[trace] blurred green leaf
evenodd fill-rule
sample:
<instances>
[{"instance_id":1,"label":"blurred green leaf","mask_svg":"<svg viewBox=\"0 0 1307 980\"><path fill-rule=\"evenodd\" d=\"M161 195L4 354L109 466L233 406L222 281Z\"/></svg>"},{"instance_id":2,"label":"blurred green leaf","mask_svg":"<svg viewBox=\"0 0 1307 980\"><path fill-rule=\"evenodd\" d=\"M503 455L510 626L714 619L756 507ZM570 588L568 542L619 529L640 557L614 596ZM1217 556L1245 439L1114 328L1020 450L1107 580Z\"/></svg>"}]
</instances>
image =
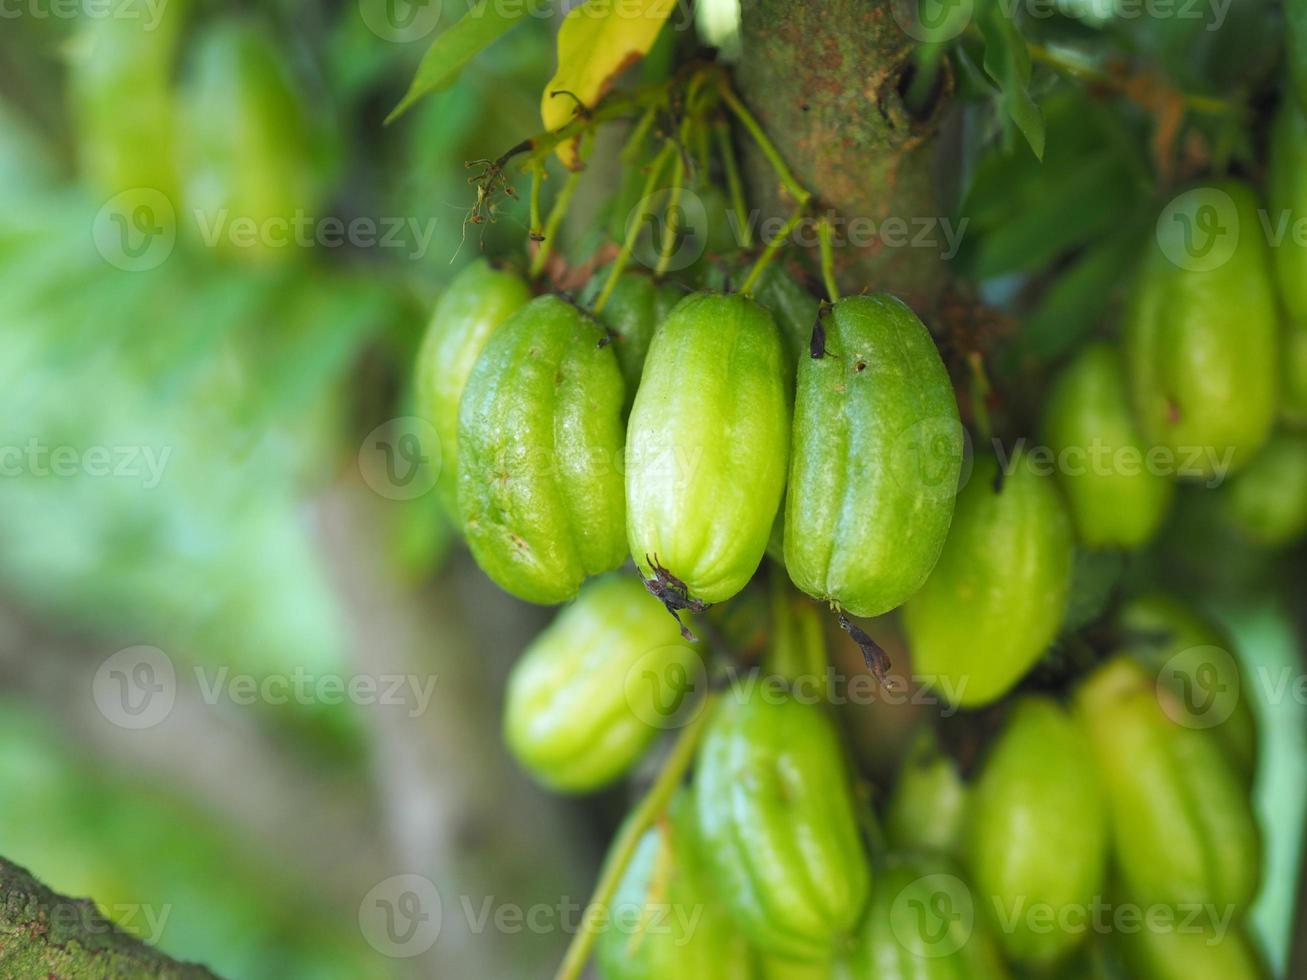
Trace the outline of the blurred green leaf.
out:
<instances>
[{"instance_id":1,"label":"blurred green leaf","mask_svg":"<svg viewBox=\"0 0 1307 980\"><path fill-rule=\"evenodd\" d=\"M993 0L983 5L977 22L985 41L983 63L986 72L999 88L1001 108L1022 133L1036 158L1043 158L1045 135L1043 116L1028 91L1031 74L1030 56L1023 36L1004 11L1004 5Z\"/></svg>"}]
</instances>

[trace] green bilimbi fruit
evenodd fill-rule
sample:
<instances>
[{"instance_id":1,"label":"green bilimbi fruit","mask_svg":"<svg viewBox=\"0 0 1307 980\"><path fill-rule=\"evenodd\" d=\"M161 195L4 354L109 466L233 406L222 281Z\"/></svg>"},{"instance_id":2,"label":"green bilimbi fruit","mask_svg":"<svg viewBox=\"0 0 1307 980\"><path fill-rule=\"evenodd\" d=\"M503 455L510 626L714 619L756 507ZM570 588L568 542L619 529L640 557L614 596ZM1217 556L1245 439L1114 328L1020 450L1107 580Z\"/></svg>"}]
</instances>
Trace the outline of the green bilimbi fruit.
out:
<instances>
[{"instance_id":1,"label":"green bilimbi fruit","mask_svg":"<svg viewBox=\"0 0 1307 980\"><path fill-rule=\"evenodd\" d=\"M1233 478L1225 491L1225 502L1234 524L1253 542L1270 547L1278 547L1294 543L1307 531L1307 435L1277 431L1247 466Z\"/></svg>"},{"instance_id":2,"label":"green bilimbi fruit","mask_svg":"<svg viewBox=\"0 0 1307 980\"><path fill-rule=\"evenodd\" d=\"M765 956L760 958L758 980L833 980L837 976L835 960L820 960L814 961L794 960Z\"/></svg>"},{"instance_id":3,"label":"green bilimbi fruit","mask_svg":"<svg viewBox=\"0 0 1307 980\"><path fill-rule=\"evenodd\" d=\"M1300 229L1307 216L1307 183L1303 171L1307 163L1307 117L1299 106L1289 99L1284 99L1272 125L1268 156L1266 189L1269 220L1268 232L1274 245L1271 251L1280 296L1285 310L1292 321L1307 322L1307 240L1302 239Z\"/></svg>"},{"instance_id":4,"label":"green bilimbi fruit","mask_svg":"<svg viewBox=\"0 0 1307 980\"><path fill-rule=\"evenodd\" d=\"M1164 708L1175 711L1174 720L1188 727L1212 729L1237 771L1250 783L1256 769L1257 737L1256 722L1232 642L1226 631L1178 600L1161 594L1146 594L1132 600L1119 611L1118 622L1124 634L1125 651L1142 663L1173 696L1163 702Z\"/></svg>"},{"instance_id":5,"label":"green bilimbi fruit","mask_svg":"<svg viewBox=\"0 0 1307 980\"><path fill-rule=\"evenodd\" d=\"M597 789L626 773L662 729L673 725L686 698L702 693L704 670L698 653L681 638L677 626L660 604L632 577L614 574L587 582L574 603L566 608L533 641L513 669L508 682L504 727L505 742L517 760L541 782L561 791L582 792Z\"/></svg>"},{"instance_id":6,"label":"green bilimbi fruit","mask_svg":"<svg viewBox=\"0 0 1307 980\"><path fill-rule=\"evenodd\" d=\"M658 284L649 275L636 271L626 271L619 276L598 319L612 331L612 344L627 387L627 412L635 398L650 343L657 328L685 293L670 283ZM607 271L602 271L590 279L582 296L582 303L588 308L593 306L607 280Z\"/></svg>"},{"instance_id":7,"label":"green bilimbi fruit","mask_svg":"<svg viewBox=\"0 0 1307 980\"><path fill-rule=\"evenodd\" d=\"M235 256L257 262L294 252L293 222L299 217L314 214L322 184L320 134L315 132L307 107L286 68L286 59L267 28L254 21L229 21L211 29L199 39L183 90L184 145L182 151L186 210L195 212L199 234Z\"/></svg>"},{"instance_id":8,"label":"green bilimbi fruit","mask_svg":"<svg viewBox=\"0 0 1307 980\"><path fill-rule=\"evenodd\" d=\"M1019 963L1047 967L1064 958L1084 936L1084 931L1049 928L1047 918L1034 919L1034 910L1049 911L1055 924L1069 911L1083 917L1102 892L1109 839L1106 806L1088 739L1075 720L1054 701L1041 696L1019 700L990 752L972 791L967 819L965 852L974 883L998 917L1015 916L998 934L1007 956Z\"/></svg>"},{"instance_id":9,"label":"green bilimbi fruit","mask_svg":"<svg viewBox=\"0 0 1307 980\"><path fill-rule=\"evenodd\" d=\"M951 521L965 443L951 382L925 326L903 303L889 296L858 296L840 300L821 321L825 329L825 354L799 360L790 473L786 501L784 547L785 563L792 580L803 591L858 616L877 616L898 606L919 589L940 556Z\"/></svg>"},{"instance_id":10,"label":"green bilimbi fruit","mask_svg":"<svg viewBox=\"0 0 1307 980\"><path fill-rule=\"evenodd\" d=\"M877 881L868 910L856 932L852 950L841 960L836 975L843 980L859 980L873 976L879 980L998 980L1010 975L983 917L982 900L975 895L952 862L940 856L894 851L877 867Z\"/></svg>"},{"instance_id":11,"label":"green bilimbi fruit","mask_svg":"<svg viewBox=\"0 0 1307 980\"><path fill-rule=\"evenodd\" d=\"M666 819L658 822L641 837L609 906L610 920L597 939L595 951L599 974L605 980L664 980L668 978L719 978L723 980L750 980L754 975L754 955L715 894L707 873L696 826L692 793L683 790L673 799Z\"/></svg>"},{"instance_id":12,"label":"green bilimbi fruit","mask_svg":"<svg viewBox=\"0 0 1307 980\"><path fill-rule=\"evenodd\" d=\"M1079 540L1089 548L1136 548L1150 539L1160 526L1173 497L1173 484L1165 475L1148 470L1148 452L1132 418L1124 369L1117 351L1099 342L1083 350L1055 383L1045 413L1046 439L1059 458L1058 475Z\"/></svg>"},{"instance_id":13,"label":"green bilimbi fruit","mask_svg":"<svg viewBox=\"0 0 1307 980\"><path fill-rule=\"evenodd\" d=\"M1166 701L1176 696L1130 657L1116 656L1085 680L1077 696L1077 714L1090 739L1107 798L1115 866L1129 900L1142 905L1210 904L1245 909L1256 892L1260 862L1260 836L1242 779L1212 731L1178 724L1179 710L1167 710Z\"/></svg>"},{"instance_id":14,"label":"green bilimbi fruit","mask_svg":"<svg viewBox=\"0 0 1307 980\"><path fill-rule=\"evenodd\" d=\"M884 823L886 836L895 847L906 850L917 850L948 854L957 854L961 844L968 797L968 790L953 759L942 749L932 727L926 725L917 732L905 757L887 806Z\"/></svg>"},{"instance_id":15,"label":"green bilimbi fruit","mask_svg":"<svg viewBox=\"0 0 1307 980\"><path fill-rule=\"evenodd\" d=\"M1307 426L1307 321L1287 323L1284 338L1281 404L1282 414L1287 421L1299 427Z\"/></svg>"},{"instance_id":16,"label":"green bilimbi fruit","mask_svg":"<svg viewBox=\"0 0 1307 980\"><path fill-rule=\"evenodd\" d=\"M521 307L491 335L469 377L461 400L458 438L458 505L465 536L477 563L501 588L527 601L548 604L572 599L586 577L617 568L625 558L625 515L621 475L623 383L612 346L599 343L605 332L592 317L558 296L542 296Z\"/></svg>"},{"instance_id":17,"label":"green bilimbi fruit","mask_svg":"<svg viewBox=\"0 0 1307 980\"><path fill-rule=\"evenodd\" d=\"M1068 602L1073 556L1072 528L1053 480L1033 470L1025 452L1016 452L1002 471L993 455L978 456L970 480L958 498L950 532L941 557L926 583L903 607L903 621L912 654L914 672L934 679L934 686L953 703L970 708L989 703L1005 694L1034 664L1058 632Z\"/></svg>"},{"instance_id":18,"label":"green bilimbi fruit","mask_svg":"<svg viewBox=\"0 0 1307 980\"><path fill-rule=\"evenodd\" d=\"M722 602L739 592L757 569L764 553L785 485L790 429L781 340L770 313L741 295L697 293L679 302L654 336L629 421L626 460L627 526L631 553L645 578L669 574L681 582L691 598L706 603Z\"/></svg>"},{"instance_id":19,"label":"green bilimbi fruit","mask_svg":"<svg viewBox=\"0 0 1307 980\"><path fill-rule=\"evenodd\" d=\"M1131 969L1130 976L1139 980L1262 980L1270 975L1240 926L1226 922L1219 930L1214 928L1197 929L1193 925L1183 926L1188 913L1179 913L1162 928L1149 928L1146 924L1137 929L1115 933L1115 944Z\"/></svg>"},{"instance_id":20,"label":"green bilimbi fruit","mask_svg":"<svg viewBox=\"0 0 1307 980\"><path fill-rule=\"evenodd\" d=\"M826 960L834 954L839 938L858 922L870 887L870 870L862 845L852 788L834 722L821 707L800 702L760 680L753 687L723 701L712 718L700 749L696 774L698 822L720 896L752 943L769 955L791 960Z\"/></svg>"},{"instance_id":21,"label":"green bilimbi fruit","mask_svg":"<svg viewBox=\"0 0 1307 980\"><path fill-rule=\"evenodd\" d=\"M451 514L457 513L457 439L460 401L470 373L491 334L514 312L530 300L530 291L521 277L512 272L498 270L479 258L460 272L440 296L420 348L415 381L418 411L430 422L440 443L440 468L437 486L443 503Z\"/></svg>"},{"instance_id":22,"label":"green bilimbi fruit","mask_svg":"<svg viewBox=\"0 0 1307 980\"><path fill-rule=\"evenodd\" d=\"M1171 449L1178 472L1210 479L1251 459L1268 435L1276 412L1280 324L1271 280L1269 251L1259 221L1257 196L1245 184L1229 181L1193 191L1159 219L1156 240L1150 243L1127 320L1125 354L1135 415L1147 443Z\"/></svg>"}]
</instances>

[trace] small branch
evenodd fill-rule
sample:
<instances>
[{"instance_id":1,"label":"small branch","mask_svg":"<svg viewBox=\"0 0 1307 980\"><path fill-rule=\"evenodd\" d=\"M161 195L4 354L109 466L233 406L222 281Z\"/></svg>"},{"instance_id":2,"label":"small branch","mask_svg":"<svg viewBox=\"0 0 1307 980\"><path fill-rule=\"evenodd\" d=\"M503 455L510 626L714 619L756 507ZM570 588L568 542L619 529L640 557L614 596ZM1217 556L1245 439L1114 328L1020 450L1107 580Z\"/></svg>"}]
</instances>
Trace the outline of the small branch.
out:
<instances>
[{"instance_id":1,"label":"small branch","mask_svg":"<svg viewBox=\"0 0 1307 980\"><path fill-rule=\"evenodd\" d=\"M754 286L781 247L804 217L804 211L800 207L791 217L779 232L768 244L756 262L738 291L745 296L751 295Z\"/></svg>"}]
</instances>

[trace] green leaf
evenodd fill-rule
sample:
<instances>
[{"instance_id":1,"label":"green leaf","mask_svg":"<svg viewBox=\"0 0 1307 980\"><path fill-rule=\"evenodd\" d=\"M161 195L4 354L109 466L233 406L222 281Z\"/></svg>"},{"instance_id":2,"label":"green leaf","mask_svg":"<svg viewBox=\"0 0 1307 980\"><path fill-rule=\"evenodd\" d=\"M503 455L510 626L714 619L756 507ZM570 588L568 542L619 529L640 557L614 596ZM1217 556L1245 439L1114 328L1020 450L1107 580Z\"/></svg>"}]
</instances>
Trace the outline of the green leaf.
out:
<instances>
[{"instance_id":1,"label":"green leaf","mask_svg":"<svg viewBox=\"0 0 1307 980\"><path fill-rule=\"evenodd\" d=\"M1042 159L1044 150L1045 134L1043 116L1028 91L1031 69L1029 53L1024 39L1014 23L1005 16L1002 3L988 3L979 17L979 26L985 41L983 64L986 73L999 86L1001 107L1025 137L1036 157Z\"/></svg>"},{"instance_id":2,"label":"green leaf","mask_svg":"<svg viewBox=\"0 0 1307 980\"><path fill-rule=\"evenodd\" d=\"M508 4L481 0L458 21L438 36L424 56L406 94L385 121L390 123L425 95L450 85L470 59L483 50L523 19L531 8L529 4Z\"/></svg>"}]
</instances>

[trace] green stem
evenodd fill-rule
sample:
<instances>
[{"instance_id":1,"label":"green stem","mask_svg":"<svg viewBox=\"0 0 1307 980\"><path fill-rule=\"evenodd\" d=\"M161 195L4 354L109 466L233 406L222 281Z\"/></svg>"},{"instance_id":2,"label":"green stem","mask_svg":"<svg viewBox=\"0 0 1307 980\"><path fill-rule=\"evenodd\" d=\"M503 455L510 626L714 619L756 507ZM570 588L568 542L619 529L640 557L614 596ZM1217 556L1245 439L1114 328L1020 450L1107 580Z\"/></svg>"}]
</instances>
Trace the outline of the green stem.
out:
<instances>
[{"instance_id":1,"label":"green stem","mask_svg":"<svg viewBox=\"0 0 1307 980\"><path fill-rule=\"evenodd\" d=\"M833 246L831 225L827 216L823 216L817 223L817 230L819 239L821 271L829 299L833 303L838 302L840 295L834 272Z\"/></svg>"},{"instance_id":2,"label":"green stem","mask_svg":"<svg viewBox=\"0 0 1307 980\"><path fill-rule=\"evenodd\" d=\"M531 240L539 242L544 238L541 226L540 197L545 170L543 166L533 168L530 196L530 202L529 235Z\"/></svg>"},{"instance_id":3,"label":"green stem","mask_svg":"<svg viewBox=\"0 0 1307 980\"><path fill-rule=\"evenodd\" d=\"M747 207L739 168L731 138L730 128L724 118L719 118L714 123L713 127L717 142L732 208L736 215L741 246L746 249L753 247L752 231L747 219Z\"/></svg>"},{"instance_id":4,"label":"green stem","mask_svg":"<svg viewBox=\"0 0 1307 980\"><path fill-rule=\"evenodd\" d=\"M777 235L768 244L752 268L739 290L742 295L749 296L760 277L786 240L804 217L804 213L801 208L796 211Z\"/></svg>"},{"instance_id":5,"label":"green stem","mask_svg":"<svg viewBox=\"0 0 1307 980\"><path fill-rule=\"evenodd\" d=\"M812 195L797 180L770 139L750 111L743 104L724 80L719 87L720 97L745 127L775 172L782 185L791 197L801 208L807 204Z\"/></svg>"},{"instance_id":6,"label":"green stem","mask_svg":"<svg viewBox=\"0 0 1307 980\"><path fill-rule=\"evenodd\" d=\"M580 977L595 942L598 920L604 915L631 858L643 834L665 811L672 796L681 783L692 762L705 727L716 705L716 694L708 693L698 714L682 731L653 784L624 823L606 858L593 894L576 933L555 976L555 980L576 980Z\"/></svg>"},{"instance_id":7,"label":"green stem","mask_svg":"<svg viewBox=\"0 0 1307 980\"><path fill-rule=\"evenodd\" d=\"M629 222L621 249L610 267L607 279L592 308L593 314L597 316L601 313L623 271L628 263L640 230L640 222ZM675 143L669 140L651 163L641 197L641 203L651 195L658 179L669 158L676 150Z\"/></svg>"},{"instance_id":8,"label":"green stem","mask_svg":"<svg viewBox=\"0 0 1307 980\"><path fill-rule=\"evenodd\" d=\"M988 406L988 400L992 391L992 387L985 368L982 357L979 352L969 352L966 358L973 382L971 389L973 414L977 428L984 442L988 444L992 441L993 429Z\"/></svg>"},{"instance_id":9,"label":"green stem","mask_svg":"<svg viewBox=\"0 0 1307 980\"><path fill-rule=\"evenodd\" d=\"M679 229L679 207L685 175L684 155L677 153L674 160L672 182L668 199L665 209L665 219L659 258L655 270L655 277L660 279L665 273L673 255Z\"/></svg>"},{"instance_id":10,"label":"green stem","mask_svg":"<svg viewBox=\"0 0 1307 980\"><path fill-rule=\"evenodd\" d=\"M583 172L583 166L577 169L569 171L551 209L542 233L543 238L531 263L529 273L531 279L538 279L551 253L554 241ZM577 157L578 163L583 163L587 156L593 140L590 134L586 134L578 148Z\"/></svg>"}]
</instances>

